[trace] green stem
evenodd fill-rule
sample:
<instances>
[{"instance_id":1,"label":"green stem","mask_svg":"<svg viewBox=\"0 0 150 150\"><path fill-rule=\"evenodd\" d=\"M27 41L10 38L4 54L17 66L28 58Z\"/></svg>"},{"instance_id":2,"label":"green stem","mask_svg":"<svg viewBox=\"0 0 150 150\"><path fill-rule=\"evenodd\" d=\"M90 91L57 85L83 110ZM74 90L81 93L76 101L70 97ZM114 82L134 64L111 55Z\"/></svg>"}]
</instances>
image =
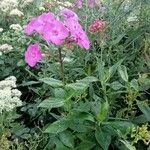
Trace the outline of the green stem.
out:
<instances>
[{"instance_id":1,"label":"green stem","mask_svg":"<svg viewBox=\"0 0 150 150\"><path fill-rule=\"evenodd\" d=\"M59 57L60 67L61 77L63 81L64 85L65 84L65 80L64 67L62 56L62 50L60 46L58 49L59 53Z\"/></svg>"}]
</instances>

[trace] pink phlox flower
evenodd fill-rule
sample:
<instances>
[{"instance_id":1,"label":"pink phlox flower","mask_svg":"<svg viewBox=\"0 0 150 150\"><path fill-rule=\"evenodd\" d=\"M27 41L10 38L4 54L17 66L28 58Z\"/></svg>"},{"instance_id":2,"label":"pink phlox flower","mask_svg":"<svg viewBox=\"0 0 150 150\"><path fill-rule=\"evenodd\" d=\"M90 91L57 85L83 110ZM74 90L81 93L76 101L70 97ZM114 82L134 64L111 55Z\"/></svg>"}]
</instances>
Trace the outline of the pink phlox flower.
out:
<instances>
[{"instance_id":1,"label":"pink phlox flower","mask_svg":"<svg viewBox=\"0 0 150 150\"><path fill-rule=\"evenodd\" d=\"M92 8L95 6L95 0L88 0L88 5L91 9Z\"/></svg>"},{"instance_id":2,"label":"pink phlox flower","mask_svg":"<svg viewBox=\"0 0 150 150\"><path fill-rule=\"evenodd\" d=\"M75 7L79 8L80 10L83 6L83 0L77 0L75 3Z\"/></svg>"},{"instance_id":3,"label":"pink phlox flower","mask_svg":"<svg viewBox=\"0 0 150 150\"><path fill-rule=\"evenodd\" d=\"M78 21L78 17L76 13L71 10L70 10L66 8L62 9L60 13L62 17L63 15L64 19L65 20L74 20Z\"/></svg>"},{"instance_id":4,"label":"pink phlox flower","mask_svg":"<svg viewBox=\"0 0 150 150\"><path fill-rule=\"evenodd\" d=\"M40 48L38 44L30 44L28 47L26 52L25 53L25 60L27 64L31 67L34 67L37 63L38 61L42 60L42 54L40 50Z\"/></svg>"},{"instance_id":5,"label":"pink phlox flower","mask_svg":"<svg viewBox=\"0 0 150 150\"><path fill-rule=\"evenodd\" d=\"M48 23L50 23L54 21L55 19L54 14L49 12L50 13L44 13L41 15L37 17L32 19L26 26L24 29L24 31L27 35L31 35L34 31L39 32L37 33L41 34L45 24Z\"/></svg>"},{"instance_id":6,"label":"pink phlox flower","mask_svg":"<svg viewBox=\"0 0 150 150\"><path fill-rule=\"evenodd\" d=\"M63 23L57 20L54 20L52 24L48 24L46 25L42 36L43 36L43 37L47 42L51 42L56 45L60 45L63 44L64 40L69 36L69 32L67 28L65 27Z\"/></svg>"},{"instance_id":7,"label":"pink phlox flower","mask_svg":"<svg viewBox=\"0 0 150 150\"><path fill-rule=\"evenodd\" d=\"M83 30L81 24L80 26L79 22L73 20L71 21L66 22L66 26L67 26L70 32L70 40L68 41L72 41L72 42L77 44L82 48L84 48L88 50L90 47L90 42L87 36L85 31Z\"/></svg>"},{"instance_id":8,"label":"pink phlox flower","mask_svg":"<svg viewBox=\"0 0 150 150\"><path fill-rule=\"evenodd\" d=\"M64 25L64 24L55 18L53 13L43 13L42 15L38 16L38 17L31 20L32 21L26 26L24 31L29 35L30 35L35 31L40 34L43 38L45 40L50 43L52 43L56 45L60 45L64 42L65 38L67 38L69 36L69 32L67 28Z\"/></svg>"},{"instance_id":9,"label":"pink phlox flower","mask_svg":"<svg viewBox=\"0 0 150 150\"><path fill-rule=\"evenodd\" d=\"M25 26L24 31L27 35L31 35L35 30L37 26L38 28L37 19L37 18L34 18Z\"/></svg>"},{"instance_id":10,"label":"pink phlox flower","mask_svg":"<svg viewBox=\"0 0 150 150\"><path fill-rule=\"evenodd\" d=\"M87 51L90 47L90 42L86 34L83 30L79 30L76 32L74 32L73 36L76 40L76 42L81 48L85 48Z\"/></svg>"}]
</instances>

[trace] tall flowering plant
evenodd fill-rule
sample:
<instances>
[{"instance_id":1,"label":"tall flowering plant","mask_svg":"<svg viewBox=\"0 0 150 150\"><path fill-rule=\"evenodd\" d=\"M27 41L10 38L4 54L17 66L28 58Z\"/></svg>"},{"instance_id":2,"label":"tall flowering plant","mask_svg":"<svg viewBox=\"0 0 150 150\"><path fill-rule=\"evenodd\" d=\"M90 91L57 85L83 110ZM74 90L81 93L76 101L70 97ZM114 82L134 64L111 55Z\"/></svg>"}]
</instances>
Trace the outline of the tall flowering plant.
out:
<instances>
[{"instance_id":1,"label":"tall flowering plant","mask_svg":"<svg viewBox=\"0 0 150 150\"><path fill-rule=\"evenodd\" d=\"M34 18L25 26L24 31L28 36L32 35L35 32L39 34L42 38L44 40L49 44L53 44L57 46L59 46L58 51L59 52L62 76L62 77L64 81L64 73L62 57L61 52L61 46L66 43L73 43L78 45L78 46L87 50L89 50L90 46L90 42L86 33L83 29L79 22L79 19L76 13L71 10L65 8L60 11L60 17L63 19L60 19L56 18L54 14L51 12L41 14L41 15ZM34 44L30 44L25 53L25 60L27 64L31 67L34 67L37 63L39 61L43 59L42 54L40 50L40 47L38 43Z\"/></svg>"}]
</instances>

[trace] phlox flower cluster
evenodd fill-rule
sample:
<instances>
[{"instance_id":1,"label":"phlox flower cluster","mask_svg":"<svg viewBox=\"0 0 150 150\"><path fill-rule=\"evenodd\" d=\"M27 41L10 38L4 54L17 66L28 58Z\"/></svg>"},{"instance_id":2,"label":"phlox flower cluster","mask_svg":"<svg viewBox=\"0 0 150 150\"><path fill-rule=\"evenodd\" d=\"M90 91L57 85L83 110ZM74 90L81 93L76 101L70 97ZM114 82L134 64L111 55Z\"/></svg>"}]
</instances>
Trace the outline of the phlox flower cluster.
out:
<instances>
[{"instance_id":1,"label":"phlox flower cluster","mask_svg":"<svg viewBox=\"0 0 150 150\"><path fill-rule=\"evenodd\" d=\"M63 16L64 20L63 22L55 18L54 14L49 12L50 13L44 13L41 15L35 18L33 18L25 28L25 30L24 30L26 34L30 35L34 32L36 32L40 34L44 40L45 40L49 43L52 43L56 45L62 45L64 42L66 38L73 39L72 41L77 44L82 48L89 49L89 43L90 43L86 34L82 28L78 21L78 16L72 11L68 9L63 9L60 14Z\"/></svg>"},{"instance_id":2,"label":"phlox flower cluster","mask_svg":"<svg viewBox=\"0 0 150 150\"><path fill-rule=\"evenodd\" d=\"M56 19L56 18L54 14L50 12L41 14L40 16L34 18L25 26L24 31L27 35L30 35L34 33L35 32L39 34L47 43L54 44L58 46L64 44L65 42L74 43L78 45L82 48L89 49L90 47L90 43L88 38L85 32L79 22L79 20L77 14L70 10L65 8L66 9L61 10L60 15L64 19L61 21L60 19ZM32 67L34 67L38 61L42 59L42 55L39 53L39 49L37 45L31 45L25 54L25 61ZM34 53L36 52L38 57L33 57L33 53L31 49L33 49ZM29 57L32 57L33 62L30 62L30 58Z\"/></svg>"},{"instance_id":3,"label":"phlox flower cluster","mask_svg":"<svg viewBox=\"0 0 150 150\"><path fill-rule=\"evenodd\" d=\"M27 26L26 26L24 31L29 35L31 35L34 31L40 34L43 38L45 40L50 43L52 43L56 45L60 45L64 42L64 38L65 40L69 35L69 33L67 29L63 24L63 23L55 18L54 14L49 12L50 13L44 13L41 15L37 17L32 19Z\"/></svg>"},{"instance_id":4,"label":"phlox flower cluster","mask_svg":"<svg viewBox=\"0 0 150 150\"><path fill-rule=\"evenodd\" d=\"M20 100L21 92L17 89L16 88L16 77L12 76L9 77L4 80L0 81L0 113L4 112L2 111L8 111L6 112L12 111L15 107L20 106L22 105L22 101Z\"/></svg>"}]
</instances>

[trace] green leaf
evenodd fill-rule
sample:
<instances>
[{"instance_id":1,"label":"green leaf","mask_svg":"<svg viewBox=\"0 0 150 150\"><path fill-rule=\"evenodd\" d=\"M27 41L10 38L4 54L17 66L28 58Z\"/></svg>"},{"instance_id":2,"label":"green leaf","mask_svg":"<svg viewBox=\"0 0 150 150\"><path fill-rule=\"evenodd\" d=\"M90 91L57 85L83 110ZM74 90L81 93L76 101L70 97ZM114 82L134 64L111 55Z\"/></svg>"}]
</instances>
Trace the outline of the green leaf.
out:
<instances>
[{"instance_id":1,"label":"green leaf","mask_svg":"<svg viewBox=\"0 0 150 150\"><path fill-rule=\"evenodd\" d=\"M72 133L69 131L65 131L61 133L60 132L59 137L60 139L64 145L68 147L73 149L74 147L74 141Z\"/></svg>"},{"instance_id":2,"label":"green leaf","mask_svg":"<svg viewBox=\"0 0 150 150\"><path fill-rule=\"evenodd\" d=\"M137 104L139 108L143 113L147 119L149 122L150 120L150 107L148 106L149 105L143 102L138 101Z\"/></svg>"},{"instance_id":3,"label":"green leaf","mask_svg":"<svg viewBox=\"0 0 150 150\"><path fill-rule=\"evenodd\" d=\"M41 82L37 81L28 81L30 82L25 82L19 85L20 86L28 86L36 84L39 84Z\"/></svg>"},{"instance_id":4,"label":"green leaf","mask_svg":"<svg viewBox=\"0 0 150 150\"><path fill-rule=\"evenodd\" d=\"M77 147L76 150L91 150L95 145L95 143L88 141L83 141L85 142L81 142Z\"/></svg>"},{"instance_id":5,"label":"green leaf","mask_svg":"<svg viewBox=\"0 0 150 150\"><path fill-rule=\"evenodd\" d=\"M55 150L71 150L65 146L58 138L54 138L54 142L56 146Z\"/></svg>"},{"instance_id":6,"label":"green leaf","mask_svg":"<svg viewBox=\"0 0 150 150\"><path fill-rule=\"evenodd\" d=\"M109 105L107 100L106 102L104 102L101 106L100 111L97 115L98 122L99 120L100 122L105 120L107 116L109 108Z\"/></svg>"},{"instance_id":7,"label":"green leaf","mask_svg":"<svg viewBox=\"0 0 150 150\"><path fill-rule=\"evenodd\" d=\"M43 78L38 80L41 81L53 87L62 87L63 86L63 82L61 80L57 80L52 78Z\"/></svg>"},{"instance_id":8,"label":"green leaf","mask_svg":"<svg viewBox=\"0 0 150 150\"><path fill-rule=\"evenodd\" d=\"M132 122L135 124L143 124L147 122L147 119L144 114L141 115L133 118Z\"/></svg>"},{"instance_id":9,"label":"green leaf","mask_svg":"<svg viewBox=\"0 0 150 150\"><path fill-rule=\"evenodd\" d=\"M129 143L129 142L124 140L120 140L126 147L128 150L136 150L136 148Z\"/></svg>"},{"instance_id":10,"label":"green leaf","mask_svg":"<svg viewBox=\"0 0 150 150\"><path fill-rule=\"evenodd\" d=\"M104 83L105 81L105 70L103 62L99 62L97 66L98 75L101 82Z\"/></svg>"},{"instance_id":11,"label":"green leaf","mask_svg":"<svg viewBox=\"0 0 150 150\"><path fill-rule=\"evenodd\" d=\"M130 122L124 121L111 121L106 123L108 124L113 128L116 130L120 130L122 133L126 133L126 131L134 126L134 124Z\"/></svg>"},{"instance_id":12,"label":"green leaf","mask_svg":"<svg viewBox=\"0 0 150 150\"><path fill-rule=\"evenodd\" d=\"M65 90L61 88L56 88L55 87L54 92L55 97L60 98L64 98L65 96Z\"/></svg>"},{"instance_id":13,"label":"green leaf","mask_svg":"<svg viewBox=\"0 0 150 150\"><path fill-rule=\"evenodd\" d=\"M49 125L44 132L45 133L50 133L57 134L67 129L68 127L68 120L66 119L62 119L60 120L59 120Z\"/></svg>"},{"instance_id":14,"label":"green leaf","mask_svg":"<svg viewBox=\"0 0 150 150\"><path fill-rule=\"evenodd\" d=\"M136 79L132 79L134 80L131 80L130 84L131 88L132 86L137 92L139 89L138 81Z\"/></svg>"},{"instance_id":15,"label":"green leaf","mask_svg":"<svg viewBox=\"0 0 150 150\"><path fill-rule=\"evenodd\" d=\"M38 107L47 108L52 109L50 108L55 108L60 107L64 105L64 99L59 98L55 98L51 97L41 102Z\"/></svg>"},{"instance_id":16,"label":"green leaf","mask_svg":"<svg viewBox=\"0 0 150 150\"><path fill-rule=\"evenodd\" d=\"M110 67L108 73L109 71L109 75L107 79L105 80L107 81L112 77L113 77L116 72L118 68L121 64L123 61L123 59L121 59L121 60L117 62L117 63Z\"/></svg>"},{"instance_id":17,"label":"green leaf","mask_svg":"<svg viewBox=\"0 0 150 150\"><path fill-rule=\"evenodd\" d=\"M112 41L111 42L112 45L114 45L118 44L125 35L125 33L118 35L117 38Z\"/></svg>"},{"instance_id":18,"label":"green leaf","mask_svg":"<svg viewBox=\"0 0 150 150\"><path fill-rule=\"evenodd\" d=\"M93 122L95 121L93 117L90 113L80 112L74 112L74 114L70 116L72 117L70 118L81 120L87 120Z\"/></svg>"},{"instance_id":19,"label":"green leaf","mask_svg":"<svg viewBox=\"0 0 150 150\"><path fill-rule=\"evenodd\" d=\"M109 146L111 142L111 135L109 133L105 132L99 127L99 129L98 127L96 131L95 132L95 136L97 141L103 149L104 150L108 150Z\"/></svg>"},{"instance_id":20,"label":"green leaf","mask_svg":"<svg viewBox=\"0 0 150 150\"><path fill-rule=\"evenodd\" d=\"M77 92L74 94L79 93L77 94L82 94L84 92L86 92L84 91L88 88L88 84L82 83L70 83L72 84L68 84L65 86L66 88L74 90L74 92Z\"/></svg>"},{"instance_id":21,"label":"green leaf","mask_svg":"<svg viewBox=\"0 0 150 150\"><path fill-rule=\"evenodd\" d=\"M123 86L120 82L116 81L112 83L111 82L110 86L112 89L117 90L121 89Z\"/></svg>"},{"instance_id":22,"label":"green leaf","mask_svg":"<svg viewBox=\"0 0 150 150\"><path fill-rule=\"evenodd\" d=\"M118 70L121 77L125 82L128 82L128 77L127 68L124 66L122 65L118 67Z\"/></svg>"},{"instance_id":23,"label":"green leaf","mask_svg":"<svg viewBox=\"0 0 150 150\"><path fill-rule=\"evenodd\" d=\"M93 76L90 76L86 77L84 79L76 81L80 83L82 82L83 83L87 83L85 84L98 81L99 80L95 77Z\"/></svg>"}]
</instances>

